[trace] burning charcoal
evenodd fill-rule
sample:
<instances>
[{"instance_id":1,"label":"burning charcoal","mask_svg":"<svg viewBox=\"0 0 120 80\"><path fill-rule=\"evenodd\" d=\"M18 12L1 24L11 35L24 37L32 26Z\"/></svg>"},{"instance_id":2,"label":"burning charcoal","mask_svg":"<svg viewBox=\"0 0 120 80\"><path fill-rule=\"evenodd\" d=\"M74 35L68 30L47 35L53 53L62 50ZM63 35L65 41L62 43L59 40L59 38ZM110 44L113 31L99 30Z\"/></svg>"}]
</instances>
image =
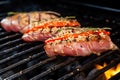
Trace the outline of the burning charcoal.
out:
<instances>
[{"instance_id":1,"label":"burning charcoal","mask_svg":"<svg viewBox=\"0 0 120 80\"><path fill-rule=\"evenodd\" d=\"M67 70L68 71L75 69L76 66L80 66L79 62L77 61L75 62L70 65L64 68Z\"/></svg>"},{"instance_id":2,"label":"burning charcoal","mask_svg":"<svg viewBox=\"0 0 120 80\"><path fill-rule=\"evenodd\" d=\"M109 79L110 80L120 80L120 71L119 73Z\"/></svg>"},{"instance_id":3,"label":"burning charcoal","mask_svg":"<svg viewBox=\"0 0 120 80\"><path fill-rule=\"evenodd\" d=\"M81 77L83 76L77 75L72 79L75 80L85 80L85 78Z\"/></svg>"},{"instance_id":4,"label":"burning charcoal","mask_svg":"<svg viewBox=\"0 0 120 80\"><path fill-rule=\"evenodd\" d=\"M91 76L95 75L95 73L99 70L97 69L92 69L89 73L87 77L87 80L91 80ZM106 78L104 74L104 73L100 75L94 80L106 80Z\"/></svg>"}]
</instances>

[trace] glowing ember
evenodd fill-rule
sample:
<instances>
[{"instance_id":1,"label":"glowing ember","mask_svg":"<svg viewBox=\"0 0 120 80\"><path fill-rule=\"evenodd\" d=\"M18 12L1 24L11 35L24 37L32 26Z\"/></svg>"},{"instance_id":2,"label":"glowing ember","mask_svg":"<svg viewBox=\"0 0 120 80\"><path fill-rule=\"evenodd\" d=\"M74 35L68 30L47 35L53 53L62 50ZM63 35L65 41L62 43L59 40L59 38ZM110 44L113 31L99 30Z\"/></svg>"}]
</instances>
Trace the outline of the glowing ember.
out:
<instances>
[{"instance_id":1,"label":"glowing ember","mask_svg":"<svg viewBox=\"0 0 120 80\"><path fill-rule=\"evenodd\" d=\"M104 73L106 77L107 80L111 78L113 76L120 72L120 62L117 66L110 69L105 72ZM101 69L107 66L107 64L105 62L102 66L100 65L96 65L97 70L98 69Z\"/></svg>"}]
</instances>

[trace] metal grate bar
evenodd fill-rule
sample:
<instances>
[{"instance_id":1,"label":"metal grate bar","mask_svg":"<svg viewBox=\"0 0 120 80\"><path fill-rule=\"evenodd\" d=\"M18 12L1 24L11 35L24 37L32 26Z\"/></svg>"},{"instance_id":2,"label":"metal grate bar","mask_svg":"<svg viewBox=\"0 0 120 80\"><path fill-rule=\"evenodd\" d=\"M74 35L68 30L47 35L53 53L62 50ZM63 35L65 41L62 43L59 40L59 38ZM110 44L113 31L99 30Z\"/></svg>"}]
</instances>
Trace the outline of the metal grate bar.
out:
<instances>
[{"instance_id":1,"label":"metal grate bar","mask_svg":"<svg viewBox=\"0 0 120 80\"><path fill-rule=\"evenodd\" d=\"M120 80L120 71L119 73L110 78L109 80Z\"/></svg>"},{"instance_id":2,"label":"metal grate bar","mask_svg":"<svg viewBox=\"0 0 120 80\"><path fill-rule=\"evenodd\" d=\"M16 49L17 49L26 45L29 45L27 43L24 43L20 44L14 47L4 50L0 52L0 56L2 56L10 52L15 50ZM1 64L1 63L0 62L0 64Z\"/></svg>"},{"instance_id":3,"label":"metal grate bar","mask_svg":"<svg viewBox=\"0 0 120 80\"><path fill-rule=\"evenodd\" d=\"M0 32L1 31L4 29L0 28Z\"/></svg>"},{"instance_id":4,"label":"metal grate bar","mask_svg":"<svg viewBox=\"0 0 120 80\"><path fill-rule=\"evenodd\" d=\"M81 67L77 68L73 71L59 78L58 80L64 80L72 76L85 70L89 68L95 64L99 62L105 58L106 57L113 53L115 51L111 51L109 52L104 54L104 55L97 58L89 62Z\"/></svg>"},{"instance_id":5,"label":"metal grate bar","mask_svg":"<svg viewBox=\"0 0 120 80\"><path fill-rule=\"evenodd\" d=\"M0 36L4 36L10 34L10 32L0 32ZM2 30L1 27L0 29Z\"/></svg>"},{"instance_id":6,"label":"metal grate bar","mask_svg":"<svg viewBox=\"0 0 120 80\"><path fill-rule=\"evenodd\" d=\"M41 61L38 63L32 66L21 71L17 73L6 78L3 80L11 80L16 78L29 72L36 68L45 64L51 61L56 59L56 57L53 57L49 58L45 60Z\"/></svg>"},{"instance_id":7,"label":"metal grate bar","mask_svg":"<svg viewBox=\"0 0 120 80\"><path fill-rule=\"evenodd\" d=\"M40 74L39 74L36 76L30 79L31 80L35 80L40 79L40 78L45 76L50 73L54 71L67 65L76 60L76 58L69 58L69 59L64 62L63 62L52 67L48 69Z\"/></svg>"},{"instance_id":8,"label":"metal grate bar","mask_svg":"<svg viewBox=\"0 0 120 80\"><path fill-rule=\"evenodd\" d=\"M8 0L6 1L0 1L0 5L1 5L5 4L6 5L10 3L10 1Z\"/></svg>"},{"instance_id":9,"label":"metal grate bar","mask_svg":"<svg viewBox=\"0 0 120 80\"><path fill-rule=\"evenodd\" d=\"M97 78L98 76L106 71L111 68L118 64L120 61L120 57L117 58L113 60L115 61L113 61L105 67L102 69L94 73L96 75L92 75L88 80L93 80Z\"/></svg>"},{"instance_id":10,"label":"metal grate bar","mask_svg":"<svg viewBox=\"0 0 120 80\"><path fill-rule=\"evenodd\" d=\"M18 39L10 41L0 45L0 48L2 48L8 45L11 45L18 42L22 40L23 39L19 38Z\"/></svg>"},{"instance_id":11,"label":"metal grate bar","mask_svg":"<svg viewBox=\"0 0 120 80\"><path fill-rule=\"evenodd\" d=\"M90 63L84 65L81 70L83 70L83 71L87 69L91 66L98 63L104 59L108 56L112 54L112 53L116 51L108 51L110 52L106 52L104 55L100 56L92 61L88 62Z\"/></svg>"},{"instance_id":12,"label":"metal grate bar","mask_svg":"<svg viewBox=\"0 0 120 80\"><path fill-rule=\"evenodd\" d=\"M16 67L23 64L36 58L40 56L44 53L46 53L44 51L39 53L38 53L28 57L28 58L22 60L7 67L0 70L0 74L1 74Z\"/></svg>"},{"instance_id":13,"label":"metal grate bar","mask_svg":"<svg viewBox=\"0 0 120 80\"><path fill-rule=\"evenodd\" d=\"M0 39L0 42L6 40L10 40L8 39L12 38L22 35L18 33L16 33L16 34L8 36L5 37Z\"/></svg>"},{"instance_id":14,"label":"metal grate bar","mask_svg":"<svg viewBox=\"0 0 120 80\"><path fill-rule=\"evenodd\" d=\"M76 68L77 69L69 73L58 79L59 80L63 80L67 79L72 76L76 74L76 70L77 72L80 71L81 66L77 66ZM82 75L80 75L84 78L86 76ZM85 74L82 72L78 73L81 74Z\"/></svg>"},{"instance_id":15,"label":"metal grate bar","mask_svg":"<svg viewBox=\"0 0 120 80\"><path fill-rule=\"evenodd\" d=\"M8 61L17 57L25 54L34 50L42 47L42 45L38 45L34 47L33 47L21 52L15 54L4 59L0 60L0 64L4 63L4 62Z\"/></svg>"}]
</instances>

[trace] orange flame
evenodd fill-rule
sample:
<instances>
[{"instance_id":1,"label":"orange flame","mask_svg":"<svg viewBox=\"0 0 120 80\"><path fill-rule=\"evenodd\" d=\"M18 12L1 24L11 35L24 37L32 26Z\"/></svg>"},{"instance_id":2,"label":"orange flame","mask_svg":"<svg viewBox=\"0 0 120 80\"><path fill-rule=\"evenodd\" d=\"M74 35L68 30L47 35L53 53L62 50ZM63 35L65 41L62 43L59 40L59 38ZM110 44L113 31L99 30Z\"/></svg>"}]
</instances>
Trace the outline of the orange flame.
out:
<instances>
[{"instance_id":1,"label":"orange flame","mask_svg":"<svg viewBox=\"0 0 120 80\"><path fill-rule=\"evenodd\" d=\"M113 76L120 72L120 62L117 66L110 69L105 72L104 73L106 77L107 80L111 78ZM101 69L107 66L107 64L105 62L102 66L100 65L96 65L97 70L98 69Z\"/></svg>"}]
</instances>

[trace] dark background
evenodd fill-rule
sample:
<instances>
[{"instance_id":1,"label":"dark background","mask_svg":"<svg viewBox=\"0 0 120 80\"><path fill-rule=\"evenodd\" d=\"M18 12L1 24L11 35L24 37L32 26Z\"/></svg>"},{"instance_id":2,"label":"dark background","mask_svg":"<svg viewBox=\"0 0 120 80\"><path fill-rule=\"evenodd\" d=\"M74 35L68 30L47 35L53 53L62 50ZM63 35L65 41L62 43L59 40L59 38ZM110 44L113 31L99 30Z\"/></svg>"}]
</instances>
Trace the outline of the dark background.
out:
<instances>
[{"instance_id":1,"label":"dark background","mask_svg":"<svg viewBox=\"0 0 120 80\"><path fill-rule=\"evenodd\" d=\"M13 8L12 6L14 6L14 8L15 8L20 5L25 5L23 4L27 5L32 4L34 3L39 5L40 3L40 5L43 4L51 4L52 3L54 5L53 3L57 4L58 3L62 3L60 2L67 3L65 2L69 3L70 1L71 4L78 3L76 4L86 3L90 4L95 5L106 7L118 9L120 9L120 5L119 7L120 2L117 0L0 0L0 8L2 6L3 7L7 7L7 10L9 8L10 10L11 6ZM5 4L2 4L3 3Z\"/></svg>"}]
</instances>

